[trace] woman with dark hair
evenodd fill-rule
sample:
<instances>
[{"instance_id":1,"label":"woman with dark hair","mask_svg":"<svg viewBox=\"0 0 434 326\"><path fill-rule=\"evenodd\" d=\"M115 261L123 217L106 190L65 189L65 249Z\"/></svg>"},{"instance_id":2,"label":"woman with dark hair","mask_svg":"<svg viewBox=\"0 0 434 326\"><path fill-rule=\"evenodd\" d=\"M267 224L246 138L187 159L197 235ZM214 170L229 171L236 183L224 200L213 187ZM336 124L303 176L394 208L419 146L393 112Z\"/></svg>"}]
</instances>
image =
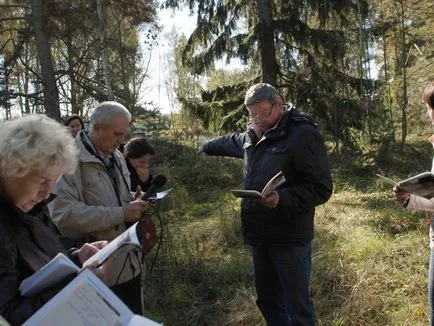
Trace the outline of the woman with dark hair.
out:
<instances>
[{"instance_id":1,"label":"woman with dark hair","mask_svg":"<svg viewBox=\"0 0 434 326\"><path fill-rule=\"evenodd\" d=\"M153 177L149 172L149 164L152 157L155 153L154 149L145 136L136 136L127 142L124 147L124 155L130 175L131 185L131 191L136 192L139 185L143 195L144 191L145 192L149 189L153 181ZM155 225L149 214L148 217L143 220L142 231L144 235L142 245L142 253L145 255L153 248L158 241L158 237Z\"/></svg>"},{"instance_id":2,"label":"woman with dark hair","mask_svg":"<svg viewBox=\"0 0 434 326\"><path fill-rule=\"evenodd\" d=\"M142 136L138 136L133 138L126 143L124 147L124 154L130 174L131 182L131 191L136 191L138 185L140 186L142 191L146 191L150 186L152 182L153 177L149 172L149 164L152 157L155 153L154 149L146 137Z\"/></svg>"},{"instance_id":3,"label":"woman with dark hair","mask_svg":"<svg viewBox=\"0 0 434 326\"><path fill-rule=\"evenodd\" d=\"M84 129L84 123L81 117L77 115L72 115L66 120L65 125L66 126L67 126L72 136L75 138L77 134L80 130Z\"/></svg>"}]
</instances>

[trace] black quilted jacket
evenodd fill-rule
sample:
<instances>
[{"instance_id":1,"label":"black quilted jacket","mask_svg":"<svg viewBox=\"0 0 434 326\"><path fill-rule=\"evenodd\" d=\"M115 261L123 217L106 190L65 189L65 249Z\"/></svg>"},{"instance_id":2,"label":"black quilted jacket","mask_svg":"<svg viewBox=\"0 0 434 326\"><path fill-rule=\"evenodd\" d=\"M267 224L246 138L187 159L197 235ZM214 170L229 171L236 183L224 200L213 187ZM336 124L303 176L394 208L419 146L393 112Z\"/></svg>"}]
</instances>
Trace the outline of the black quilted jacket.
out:
<instances>
[{"instance_id":1,"label":"black quilted jacket","mask_svg":"<svg viewBox=\"0 0 434 326\"><path fill-rule=\"evenodd\" d=\"M242 227L245 240L248 244L273 246L306 244L313 239L313 230L315 206L325 203L332 194L332 181L327 154L322 137L314 124L309 117L295 109L284 112L276 126L265 133L261 140L257 138L254 132L250 129L244 133L228 135L216 138L205 144L204 152L209 155L237 157L244 159L244 188L261 191L268 181L279 171L283 171L287 181L278 190L280 198L277 208L268 208L249 198L243 199L241 209Z\"/></svg>"}]
</instances>

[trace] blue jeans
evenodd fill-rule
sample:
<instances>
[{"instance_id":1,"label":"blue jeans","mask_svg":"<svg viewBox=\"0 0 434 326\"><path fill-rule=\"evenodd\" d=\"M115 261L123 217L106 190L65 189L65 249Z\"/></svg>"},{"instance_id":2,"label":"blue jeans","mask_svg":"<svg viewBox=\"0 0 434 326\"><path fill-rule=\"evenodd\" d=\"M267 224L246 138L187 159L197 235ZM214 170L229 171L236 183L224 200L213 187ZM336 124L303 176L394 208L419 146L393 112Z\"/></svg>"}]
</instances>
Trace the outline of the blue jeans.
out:
<instances>
[{"instance_id":1,"label":"blue jeans","mask_svg":"<svg viewBox=\"0 0 434 326\"><path fill-rule=\"evenodd\" d=\"M313 303L310 297L309 288L311 269L311 242L303 246L270 247L266 246L252 246L252 253L255 276L255 282L258 299L256 303L269 326L282 326L315 325L315 316Z\"/></svg>"},{"instance_id":2,"label":"blue jeans","mask_svg":"<svg viewBox=\"0 0 434 326\"><path fill-rule=\"evenodd\" d=\"M434 326L434 251L430 250L429 272L428 285L428 297L429 301L430 317L430 326Z\"/></svg>"}]
</instances>

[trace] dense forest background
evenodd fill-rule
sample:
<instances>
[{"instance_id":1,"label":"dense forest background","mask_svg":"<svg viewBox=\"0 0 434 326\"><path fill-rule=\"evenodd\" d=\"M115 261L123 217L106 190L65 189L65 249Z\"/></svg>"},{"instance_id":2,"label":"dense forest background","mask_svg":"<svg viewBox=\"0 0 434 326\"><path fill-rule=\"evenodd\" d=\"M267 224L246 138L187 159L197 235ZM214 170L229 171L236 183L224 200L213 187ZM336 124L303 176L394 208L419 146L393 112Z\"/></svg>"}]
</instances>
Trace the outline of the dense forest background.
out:
<instances>
[{"instance_id":1,"label":"dense forest background","mask_svg":"<svg viewBox=\"0 0 434 326\"><path fill-rule=\"evenodd\" d=\"M358 148L379 143L398 141L404 149L408 134L408 125L418 126L423 118L422 89L434 76L432 34L434 23L432 16L434 3L430 0L359 0L345 1L197 0L135 1L119 0L70 1L22 1L0 0L0 105L3 119L34 112L44 112L57 119L70 114L79 114L86 117L96 102L113 99L124 103L132 112L137 121L143 115L148 118L148 130L169 126L159 114L159 108L141 97L144 82L148 78L149 58L156 43L163 38L156 13L162 8L171 8L175 11L187 5L197 21L195 30L188 38L175 32L171 37L173 52L166 67L167 85L174 94L172 104L177 117L168 121L189 133L197 133L199 129L213 131L243 130L246 120L246 113L242 106L243 94L250 85L261 80L276 85L285 99L313 116L321 127L325 136L333 142L333 151ZM242 63L241 67L228 69L216 68L216 62L230 62L235 59Z\"/></svg>"},{"instance_id":2,"label":"dense forest background","mask_svg":"<svg viewBox=\"0 0 434 326\"><path fill-rule=\"evenodd\" d=\"M256 305L249 251L243 246L239 228L239 202L229 194L229 189L241 186L241 162L231 159L196 156L196 138L245 129L248 118L242 104L245 91L254 83L264 81L275 85L284 98L314 118L326 140L332 165L335 190L331 200L318 209L314 247L312 290L320 325L426 325L428 318L426 294L428 254L425 214L402 211L392 200L389 188L377 180L375 172L399 179L430 168L433 148L425 141L432 133L421 97L424 88L434 77L434 2L430 0L172 0L150 1L113 0L0 0L0 119L5 120L31 113L44 113L59 121L68 115L79 114L86 119L97 102L113 99L124 104L133 114L132 131L146 131L157 149L152 169L169 177L168 184L174 189L171 201L162 206L159 224L163 233L159 248L151 254L145 283L145 310L149 316L168 325L264 325ZM143 97L149 74L150 57L157 43L168 39L173 49L163 71L172 107L169 114L163 114L159 106ZM197 22L193 33L185 37L179 30L164 36L158 17L159 9L178 11L187 6Z\"/></svg>"}]
</instances>

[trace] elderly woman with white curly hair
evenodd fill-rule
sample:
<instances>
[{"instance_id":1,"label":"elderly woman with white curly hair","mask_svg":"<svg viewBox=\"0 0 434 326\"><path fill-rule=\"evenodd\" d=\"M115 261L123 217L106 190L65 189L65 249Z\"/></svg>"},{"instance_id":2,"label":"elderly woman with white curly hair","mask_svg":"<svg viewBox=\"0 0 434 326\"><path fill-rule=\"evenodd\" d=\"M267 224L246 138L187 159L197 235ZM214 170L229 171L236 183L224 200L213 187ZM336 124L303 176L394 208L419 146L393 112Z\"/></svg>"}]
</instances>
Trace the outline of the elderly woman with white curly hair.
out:
<instances>
[{"instance_id":1,"label":"elderly woman with white curly hair","mask_svg":"<svg viewBox=\"0 0 434 326\"><path fill-rule=\"evenodd\" d=\"M67 253L57 238L56 231L50 219L46 205L53 197L50 192L55 182L65 173L72 173L77 168L77 150L73 139L66 128L53 120L43 115L30 115L25 117L3 123L0 127L0 288L2 292L0 296L0 314L13 325L21 324L67 284L68 279L33 296L26 297L21 296L18 288L22 280L31 275L47 263L60 252ZM76 263L80 264L104 246L107 242L102 241L84 245L70 255Z\"/></svg>"}]
</instances>

